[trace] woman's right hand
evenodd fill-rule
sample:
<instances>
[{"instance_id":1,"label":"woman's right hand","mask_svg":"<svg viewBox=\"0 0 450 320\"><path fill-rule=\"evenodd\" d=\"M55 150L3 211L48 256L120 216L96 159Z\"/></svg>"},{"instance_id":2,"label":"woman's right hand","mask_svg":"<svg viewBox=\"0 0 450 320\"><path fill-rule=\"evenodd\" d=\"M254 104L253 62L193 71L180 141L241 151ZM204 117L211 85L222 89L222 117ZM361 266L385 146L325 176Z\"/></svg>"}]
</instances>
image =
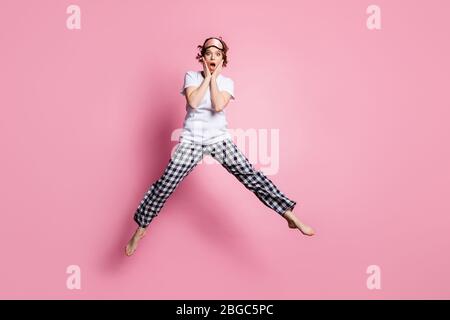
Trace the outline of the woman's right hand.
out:
<instances>
[{"instance_id":1,"label":"woman's right hand","mask_svg":"<svg viewBox=\"0 0 450 320\"><path fill-rule=\"evenodd\" d=\"M203 71L205 76L205 79L211 79L212 76L210 71L208 67L204 58L202 58L203 67Z\"/></svg>"}]
</instances>

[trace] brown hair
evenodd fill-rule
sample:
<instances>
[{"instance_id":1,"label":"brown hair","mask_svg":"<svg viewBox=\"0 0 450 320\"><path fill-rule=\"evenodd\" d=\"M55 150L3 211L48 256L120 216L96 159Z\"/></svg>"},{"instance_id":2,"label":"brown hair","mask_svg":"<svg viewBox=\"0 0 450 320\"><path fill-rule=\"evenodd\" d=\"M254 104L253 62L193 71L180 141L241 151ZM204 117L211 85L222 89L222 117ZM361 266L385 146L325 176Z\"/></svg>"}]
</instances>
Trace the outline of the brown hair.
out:
<instances>
[{"instance_id":1,"label":"brown hair","mask_svg":"<svg viewBox=\"0 0 450 320\"><path fill-rule=\"evenodd\" d=\"M205 54L206 53L205 44L208 40L212 39L216 39L220 41L223 47L223 50L221 50L223 57L223 67L226 67L228 61L227 58L227 53L229 49L225 42L222 39L222 37L209 37L211 38L208 38L204 41L203 45L198 45L197 48L198 48L200 52L197 54L196 59L200 62L198 63L202 63L201 60L202 58Z\"/></svg>"}]
</instances>

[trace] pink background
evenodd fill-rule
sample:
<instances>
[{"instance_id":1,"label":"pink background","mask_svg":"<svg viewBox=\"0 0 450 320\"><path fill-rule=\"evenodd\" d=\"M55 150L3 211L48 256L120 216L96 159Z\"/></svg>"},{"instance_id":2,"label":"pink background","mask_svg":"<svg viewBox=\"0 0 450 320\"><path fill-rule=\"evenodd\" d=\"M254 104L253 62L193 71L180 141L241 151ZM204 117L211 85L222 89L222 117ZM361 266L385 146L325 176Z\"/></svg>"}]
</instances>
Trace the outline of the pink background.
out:
<instances>
[{"instance_id":1,"label":"pink background","mask_svg":"<svg viewBox=\"0 0 450 320\"><path fill-rule=\"evenodd\" d=\"M83 298L210 299L421 298L450 298L450 218L449 85L450 81L448 1L269 1L88 1L32 1L2 0L0 4L0 128L1 166L0 239L2 243L0 298ZM149 185L161 175L176 142L170 139L171 133L182 125L185 112L185 99L179 92L186 70L201 70L194 58L199 44L208 36L222 36L229 46L229 64L222 73L235 81L236 99L226 108L230 128L280 129L280 170L270 177L283 192L300 203L294 212L317 230L311 239L288 227L286 222L261 202L220 166L199 165L176 190L152 225L134 257L125 257L122 249L137 226L131 217ZM381 7L382 30L366 29L367 7L373 3ZM81 6L81 30L66 29L67 8L71 3ZM81 267L81 290L66 289L66 268L73 264ZM369 290L366 285L368 265L381 267L381 290Z\"/></svg>"}]
</instances>

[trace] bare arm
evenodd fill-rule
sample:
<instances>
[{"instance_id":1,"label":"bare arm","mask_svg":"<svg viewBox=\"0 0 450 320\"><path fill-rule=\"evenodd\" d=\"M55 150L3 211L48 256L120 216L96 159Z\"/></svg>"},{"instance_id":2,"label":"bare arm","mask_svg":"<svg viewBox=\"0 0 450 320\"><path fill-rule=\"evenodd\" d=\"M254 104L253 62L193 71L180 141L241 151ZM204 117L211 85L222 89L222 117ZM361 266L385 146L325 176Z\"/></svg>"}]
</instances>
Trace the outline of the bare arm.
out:
<instances>
[{"instance_id":1,"label":"bare arm","mask_svg":"<svg viewBox=\"0 0 450 320\"><path fill-rule=\"evenodd\" d=\"M224 91L219 91L217 84L216 77L212 77L211 80L210 84L210 88L211 98L212 104L216 112L222 111L228 104L230 100L231 96L228 92Z\"/></svg>"},{"instance_id":2,"label":"bare arm","mask_svg":"<svg viewBox=\"0 0 450 320\"><path fill-rule=\"evenodd\" d=\"M207 90L211 80L211 76L206 76L202 82L200 86L196 87L195 86L191 86L186 88L186 98L189 105L193 108L197 108L199 104L202 100Z\"/></svg>"}]
</instances>

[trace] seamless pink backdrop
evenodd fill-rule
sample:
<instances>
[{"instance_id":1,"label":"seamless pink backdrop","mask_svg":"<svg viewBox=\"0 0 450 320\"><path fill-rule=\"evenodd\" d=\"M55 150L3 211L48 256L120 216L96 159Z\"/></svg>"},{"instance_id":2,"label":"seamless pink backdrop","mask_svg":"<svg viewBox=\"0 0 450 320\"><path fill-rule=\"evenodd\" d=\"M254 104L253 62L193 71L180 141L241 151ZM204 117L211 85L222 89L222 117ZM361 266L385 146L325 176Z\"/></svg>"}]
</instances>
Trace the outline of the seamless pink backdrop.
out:
<instances>
[{"instance_id":1,"label":"seamless pink backdrop","mask_svg":"<svg viewBox=\"0 0 450 320\"><path fill-rule=\"evenodd\" d=\"M58 298L235 299L394 298L450 298L449 193L450 188L449 115L450 52L448 19L449 1L287 1L74 1L0 1L0 145L2 153L0 167L0 239L3 247L0 271L0 298ZM286 222L262 203L219 165L200 165L177 187L132 258L124 257L123 248L136 226L131 217L149 185L161 175L176 142L170 139L172 131L181 127L185 112L185 99L179 93L186 70L202 70L195 58L197 47L208 36L222 36L229 46L229 64L222 73L234 79L236 99L226 108L230 128L280 129L280 168L271 178L282 191L299 203L295 212L316 229L317 234L310 239L287 227ZM373 3L381 7L382 30L366 29L366 8ZM66 289L66 267L77 264L81 269L81 290ZM66 29L67 7L73 3L81 7L81 30ZM366 267L377 264L381 270L381 290L368 290Z\"/></svg>"}]
</instances>

